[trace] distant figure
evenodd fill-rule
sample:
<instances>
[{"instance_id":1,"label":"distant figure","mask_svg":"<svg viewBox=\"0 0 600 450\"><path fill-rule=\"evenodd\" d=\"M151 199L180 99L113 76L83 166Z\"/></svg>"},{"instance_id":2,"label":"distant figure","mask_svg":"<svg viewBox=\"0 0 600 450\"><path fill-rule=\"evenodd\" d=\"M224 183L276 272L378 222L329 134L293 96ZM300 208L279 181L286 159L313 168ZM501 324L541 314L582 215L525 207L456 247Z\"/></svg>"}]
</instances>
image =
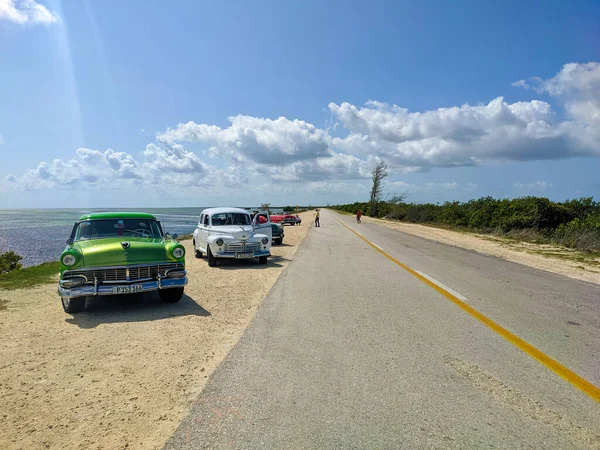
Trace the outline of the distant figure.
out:
<instances>
[{"instance_id":1,"label":"distant figure","mask_svg":"<svg viewBox=\"0 0 600 450\"><path fill-rule=\"evenodd\" d=\"M315 227L320 227L320 211L317 207L316 211L315 222Z\"/></svg>"},{"instance_id":2,"label":"distant figure","mask_svg":"<svg viewBox=\"0 0 600 450\"><path fill-rule=\"evenodd\" d=\"M356 217L357 223L361 223L361 219L362 213L359 209L356 214Z\"/></svg>"}]
</instances>

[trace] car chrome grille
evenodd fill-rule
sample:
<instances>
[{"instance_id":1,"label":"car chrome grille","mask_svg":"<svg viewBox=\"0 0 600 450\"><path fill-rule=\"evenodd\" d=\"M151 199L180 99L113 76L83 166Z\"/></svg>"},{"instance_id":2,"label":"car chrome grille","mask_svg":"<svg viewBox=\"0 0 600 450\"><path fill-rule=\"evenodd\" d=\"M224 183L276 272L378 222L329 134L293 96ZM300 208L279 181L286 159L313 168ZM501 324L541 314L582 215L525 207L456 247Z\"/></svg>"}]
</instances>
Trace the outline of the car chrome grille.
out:
<instances>
[{"instance_id":1,"label":"car chrome grille","mask_svg":"<svg viewBox=\"0 0 600 450\"><path fill-rule=\"evenodd\" d=\"M226 252L247 252L256 251L260 250L260 243L256 242L240 242L236 243L228 243L223 246L223 250Z\"/></svg>"},{"instance_id":2,"label":"car chrome grille","mask_svg":"<svg viewBox=\"0 0 600 450\"><path fill-rule=\"evenodd\" d=\"M155 265L145 265L122 267L112 267L92 269L85 269L65 271L62 278L67 279L77 276L85 276L89 282L93 282L95 278L100 283L106 283L133 282L150 279L156 279L158 275L164 276L166 271L170 269L182 269L185 267L180 263L167 263Z\"/></svg>"}]
</instances>

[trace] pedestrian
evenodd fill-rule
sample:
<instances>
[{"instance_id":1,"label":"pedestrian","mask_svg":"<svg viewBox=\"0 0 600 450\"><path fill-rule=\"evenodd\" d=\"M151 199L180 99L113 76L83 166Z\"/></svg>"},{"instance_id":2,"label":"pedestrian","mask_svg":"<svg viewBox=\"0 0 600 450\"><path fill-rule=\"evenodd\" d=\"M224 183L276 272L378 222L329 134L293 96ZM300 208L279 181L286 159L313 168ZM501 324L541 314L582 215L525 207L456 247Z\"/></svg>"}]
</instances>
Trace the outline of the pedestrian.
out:
<instances>
[{"instance_id":1,"label":"pedestrian","mask_svg":"<svg viewBox=\"0 0 600 450\"><path fill-rule=\"evenodd\" d=\"M320 227L320 211L317 207L316 211L315 220L315 227Z\"/></svg>"},{"instance_id":2,"label":"pedestrian","mask_svg":"<svg viewBox=\"0 0 600 450\"><path fill-rule=\"evenodd\" d=\"M356 217L357 223L361 223L361 218L362 214L360 210L358 210L356 214Z\"/></svg>"}]
</instances>

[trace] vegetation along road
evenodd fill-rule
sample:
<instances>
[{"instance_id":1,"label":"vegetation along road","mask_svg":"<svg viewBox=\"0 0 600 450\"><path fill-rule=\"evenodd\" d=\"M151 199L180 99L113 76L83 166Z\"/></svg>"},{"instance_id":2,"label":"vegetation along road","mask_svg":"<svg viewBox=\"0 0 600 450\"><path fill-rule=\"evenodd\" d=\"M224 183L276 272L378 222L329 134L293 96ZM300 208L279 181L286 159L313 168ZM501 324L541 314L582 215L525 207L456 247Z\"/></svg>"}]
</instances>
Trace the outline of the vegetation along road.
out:
<instances>
[{"instance_id":1,"label":"vegetation along road","mask_svg":"<svg viewBox=\"0 0 600 450\"><path fill-rule=\"evenodd\" d=\"M254 321L211 378L185 420L167 444L166 449L235 448L600 448L600 286L416 237L372 223L356 224L354 218L323 210L321 229L312 228L302 246L267 296Z\"/></svg>"}]
</instances>

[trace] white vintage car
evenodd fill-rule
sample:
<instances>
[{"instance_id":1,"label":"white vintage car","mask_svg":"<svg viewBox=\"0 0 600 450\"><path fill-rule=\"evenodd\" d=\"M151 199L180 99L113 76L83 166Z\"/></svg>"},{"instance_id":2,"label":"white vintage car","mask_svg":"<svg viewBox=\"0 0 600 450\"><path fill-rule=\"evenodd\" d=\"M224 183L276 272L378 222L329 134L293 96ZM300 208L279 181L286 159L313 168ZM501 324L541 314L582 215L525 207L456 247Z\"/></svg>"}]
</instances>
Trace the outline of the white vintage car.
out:
<instances>
[{"instance_id":1,"label":"white vintage car","mask_svg":"<svg viewBox=\"0 0 600 450\"><path fill-rule=\"evenodd\" d=\"M253 220L249 212L243 209L223 207L204 209L201 214L198 225L193 234L193 241L195 256L199 258L207 256L209 266L216 266L218 258L243 259L250 259L257 258L261 264L267 264L267 259L271 254L272 230L268 212L261 212L255 216Z\"/></svg>"}]
</instances>

